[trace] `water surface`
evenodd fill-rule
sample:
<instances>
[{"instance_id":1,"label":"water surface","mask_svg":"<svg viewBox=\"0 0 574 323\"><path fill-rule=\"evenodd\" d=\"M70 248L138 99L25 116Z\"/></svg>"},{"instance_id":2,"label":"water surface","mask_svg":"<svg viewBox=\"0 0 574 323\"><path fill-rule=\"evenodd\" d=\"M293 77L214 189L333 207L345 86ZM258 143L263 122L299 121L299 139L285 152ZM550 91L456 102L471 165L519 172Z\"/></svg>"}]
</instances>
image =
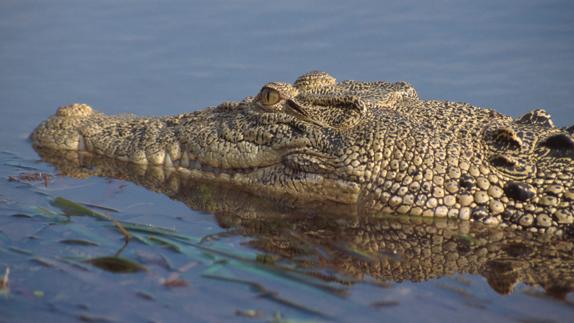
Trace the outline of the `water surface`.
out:
<instances>
[{"instance_id":1,"label":"water surface","mask_svg":"<svg viewBox=\"0 0 574 323\"><path fill-rule=\"evenodd\" d=\"M574 100L574 5L568 1L437 1L433 2L401 1L286 1L279 3L268 1L9 1L0 2L0 157L0 272L10 265L10 294L0 296L0 322L28 321L47 317L46 321L101 320L119 321L252 320L239 314L259 309L257 320L279 319L361 321L463 320L468 321L536 320L567 321L574 315L573 294L520 283L508 290L492 288L493 282L476 272L398 281L366 271L356 277L331 263L316 264L312 261L336 251L367 265L371 257L358 251L311 242L316 248L306 267L304 259L289 259L287 251L270 248L265 234L255 234L249 227L271 223L236 223L213 210L223 202L200 195L201 207L129 182L102 177L80 179L59 175L54 167L41 161L25 139L34 127L63 104L83 101L107 113L133 112L144 116L180 113L256 94L263 83L275 80L291 81L306 71L320 69L340 79L407 81L413 84L421 97L470 102L516 116L534 108L545 107L560 127L574 124L571 104ZM100 270L80 260L115 254L123 244L123 236L108 223L89 217L65 218L63 209L53 202L57 197L113 208L120 212L94 209L124 221L173 228L221 253L188 245L178 253L159 245L133 240L120 254L144 264L149 271L122 275ZM320 272L323 278L350 279L353 284L288 276L258 264L268 261L289 267ZM24 172L44 172L51 175L47 183L17 177ZM170 277L181 278L185 286L165 286ZM294 228L285 240L308 237ZM94 241L97 245L66 244L63 240ZM376 256L393 260L392 250L384 250Z\"/></svg>"}]
</instances>

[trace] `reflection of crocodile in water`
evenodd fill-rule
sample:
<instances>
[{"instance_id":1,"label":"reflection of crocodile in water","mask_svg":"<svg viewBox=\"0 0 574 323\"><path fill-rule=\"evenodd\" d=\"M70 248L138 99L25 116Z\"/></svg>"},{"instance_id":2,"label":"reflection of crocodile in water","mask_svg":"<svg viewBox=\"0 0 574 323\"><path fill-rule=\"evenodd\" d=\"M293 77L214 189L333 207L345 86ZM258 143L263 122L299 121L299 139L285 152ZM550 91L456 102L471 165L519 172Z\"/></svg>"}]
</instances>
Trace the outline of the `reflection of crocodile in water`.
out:
<instances>
[{"instance_id":1,"label":"reflection of crocodile in water","mask_svg":"<svg viewBox=\"0 0 574 323\"><path fill-rule=\"evenodd\" d=\"M352 206L361 214L394 214L467 219L541 232L572 233L574 225L574 127L564 130L555 127L548 114L542 110L535 110L516 120L491 110L453 102L420 100L412 87L406 83L336 81L332 76L321 72L311 72L298 78L293 85L275 82L265 85L256 97L249 97L241 102L226 102L215 108L170 117L146 118L127 116L105 116L86 105L76 104L60 108L56 114L37 128L31 136L34 146L63 150L79 150L141 165L161 165L168 171L176 171L184 176L226 183L252 192L293 196L300 200L331 201Z\"/></svg>"},{"instance_id":2,"label":"reflection of crocodile in water","mask_svg":"<svg viewBox=\"0 0 574 323\"><path fill-rule=\"evenodd\" d=\"M468 273L484 276L492 288L502 294L510 293L518 282L541 287L550 295L561 298L574 290L574 244L567 238L540 234L444 218L402 217L368 217L352 214L353 209L330 203L306 201L304 205L295 204L281 197L262 198L218 183L190 178L184 179L175 172L160 166L130 165L125 162L74 151L65 152L40 149L38 151L43 158L56 166L61 174L74 177L103 176L129 180L154 191L160 192L193 208L213 213L221 226L252 238L249 244L257 249L292 260L302 267L320 271L314 274L326 279L340 279L335 276L329 276L324 269L331 269L352 279L362 279L367 276L383 282L405 281L422 281L460 273Z\"/></svg>"}]
</instances>

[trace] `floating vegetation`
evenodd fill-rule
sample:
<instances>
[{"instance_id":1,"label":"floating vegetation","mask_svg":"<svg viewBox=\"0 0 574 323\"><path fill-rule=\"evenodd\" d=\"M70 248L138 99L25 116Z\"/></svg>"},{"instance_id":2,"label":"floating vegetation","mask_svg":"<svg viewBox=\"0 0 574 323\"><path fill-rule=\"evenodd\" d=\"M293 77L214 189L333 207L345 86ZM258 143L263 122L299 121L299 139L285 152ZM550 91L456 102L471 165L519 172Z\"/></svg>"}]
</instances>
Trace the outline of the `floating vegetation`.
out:
<instances>
[{"instance_id":1,"label":"floating vegetation","mask_svg":"<svg viewBox=\"0 0 574 323\"><path fill-rule=\"evenodd\" d=\"M17 214L12 214L12 217L19 218L32 218L33 216L28 214L20 213L15 213Z\"/></svg>"},{"instance_id":2,"label":"floating vegetation","mask_svg":"<svg viewBox=\"0 0 574 323\"><path fill-rule=\"evenodd\" d=\"M378 301L370 304L371 307L376 308L385 308L392 307L400 305L400 302L395 300L391 300L387 301Z\"/></svg>"},{"instance_id":3,"label":"floating vegetation","mask_svg":"<svg viewBox=\"0 0 574 323\"><path fill-rule=\"evenodd\" d=\"M30 260L44 267L48 268L52 268L57 267L57 264L53 261L44 257L39 256L35 256Z\"/></svg>"},{"instance_id":4,"label":"floating vegetation","mask_svg":"<svg viewBox=\"0 0 574 323\"><path fill-rule=\"evenodd\" d=\"M87 207L96 208L101 210L110 212L119 213L120 211L114 208L108 207L109 206L104 206L97 204L82 202L81 204Z\"/></svg>"},{"instance_id":5,"label":"floating vegetation","mask_svg":"<svg viewBox=\"0 0 574 323\"><path fill-rule=\"evenodd\" d=\"M86 246L96 246L100 245L96 242L88 240L80 239L66 239L58 241L63 244L73 245Z\"/></svg>"},{"instance_id":6,"label":"floating vegetation","mask_svg":"<svg viewBox=\"0 0 574 323\"><path fill-rule=\"evenodd\" d=\"M179 245L166 239L154 236L149 236L144 239L146 239L155 244L174 251L179 253L183 253L182 250Z\"/></svg>"},{"instance_id":7,"label":"floating vegetation","mask_svg":"<svg viewBox=\"0 0 574 323\"><path fill-rule=\"evenodd\" d=\"M123 227L132 232L140 232L159 235L172 237L184 240L193 240L187 236L179 234L173 229L156 226L133 223L123 221L119 221L123 226Z\"/></svg>"},{"instance_id":8,"label":"floating vegetation","mask_svg":"<svg viewBox=\"0 0 574 323\"><path fill-rule=\"evenodd\" d=\"M160 283L165 286L170 288L177 287L186 287L188 286L188 282L182 278L176 272L169 276L169 277L164 279L160 279Z\"/></svg>"},{"instance_id":9,"label":"floating vegetation","mask_svg":"<svg viewBox=\"0 0 574 323\"><path fill-rule=\"evenodd\" d=\"M52 205L60 210L68 217L79 216L89 216L102 220L109 221L122 235L126 243L133 238L147 245L156 245L196 258L203 255L215 260L221 257L240 262L236 265L246 269L258 270L302 283L307 286L311 286L338 296L346 296L347 290L330 286L319 278L313 276L313 272L305 272L276 264L277 257L270 255L253 254L241 256L234 252L230 252L203 245L202 242L217 242L217 239L203 239L178 233L174 229L116 220L109 216L93 210L83 204L61 197L57 197L50 201ZM137 272L147 270L143 265L118 256L126 246L125 243L115 256L96 257L83 261L99 268L110 272L121 273ZM98 242L80 239L69 239L59 241L65 244L90 245L99 245ZM183 282L173 278L163 282L169 286L176 286L183 285ZM43 214L53 218L61 215L47 209L41 209ZM106 207L97 207L104 210ZM45 266L50 262L45 261Z\"/></svg>"},{"instance_id":10,"label":"floating vegetation","mask_svg":"<svg viewBox=\"0 0 574 323\"><path fill-rule=\"evenodd\" d=\"M43 182L44 186L47 187L50 181L53 177L53 175L46 173L41 172L37 172L33 171L35 172L23 172L16 176L9 176L8 179L9 181L24 182L28 183L31 182Z\"/></svg>"},{"instance_id":11,"label":"floating vegetation","mask_svg":"<svg viewBox=\"0 0 574 323\"><path fill-rule=\"evenodd\" d=\"M113 323L118 321L114 319L109 317L102 316L98 316L87 314L81 314L77 316L78 320L89 323Z\"/></svg>"},{"instance_id":12,"label":"floating vegetation","mask_svg":"<svg viewBox=\"0 0 574 323\"><path fill-rule=\"evenodd\" d=\"M250 309L244 310L238 309L235 311L235 315L238 316L250 318L260 318L263 316L263 312L257 309Z\"/></svg>"},{"instance_id":13,"label":"floating vegetation","mask_svg":"<svg viewBox=\"0 0 574 323\"><path fill-rule=\"evenodd\" d=\"M65 223L69 222L69 217L62 215L61 213L55 212L47 208L41 207L34 207L33 210L35 214L48 219L61 223Z\"/></svg>"},{"instance_id":14,"label":"floating vegetation","mask_svg":"<svg viewBox=\"0 0 574 323\"><path fill-rule=\"evenodd\" d=\"M10 247L6 248L14 252L25 255L32 255L33 253L32 251L16 247L12 246L8 246Z\"/></svg>"},{"instance_id":15,"label":"floating vegetation","mask_svg":"<svg viewBox=\"0 0 574 323\"><path fill-rule=\"evenodd\" d=\"M145 300L151 301L155 301L155 297L151 294L147 292L143 291L136 291L136 295L141 298Z\"/></svg>"},{"instance_id":16,"label":"floating vegetation","mask_svg":"<svg viewBox=\"0 0 574 323\"><path fill-rule=\"evenodd\" d=\"M148 271L143 265L122 257L112 256L107 256L103 257L92 258L84 261L87 263L89 263L103 270L115 273L133 273L137 272Z\"/></svg>"},{"instance_id":17,"label":"floating vegetation","mask_svg":"<svg viewBox=\"0 0 574 323\"><path fill-rule=\"evenodd\" d=\"M133 238L132 237L132 236L119 221L111 219L111 221L113 224L123 236L126 243Z\"/></svg>"}]
</instances>

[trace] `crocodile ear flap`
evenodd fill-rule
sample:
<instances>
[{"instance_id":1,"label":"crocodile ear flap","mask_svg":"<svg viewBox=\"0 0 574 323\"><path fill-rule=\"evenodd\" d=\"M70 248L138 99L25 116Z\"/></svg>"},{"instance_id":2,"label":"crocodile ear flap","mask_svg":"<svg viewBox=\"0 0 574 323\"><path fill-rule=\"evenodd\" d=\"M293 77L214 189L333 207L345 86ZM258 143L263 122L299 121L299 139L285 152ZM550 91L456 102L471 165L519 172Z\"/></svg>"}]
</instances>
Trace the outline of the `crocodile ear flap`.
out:
<instances>
[{"instance_id":1,"label":"crocodile ear flap","mask_svg":"<svg viewBox=\"0 0 574 323\"><path fill-rule=\"evenodd\" d=\"M318 96L314 95L313 97L300 97L299 100L306 103L305 108L310 119L326 127L341 129L345 129L353 127L363 118L368 108L366 103L356 96L329 97L325 96Z\"/></svg>"}]
</instances>

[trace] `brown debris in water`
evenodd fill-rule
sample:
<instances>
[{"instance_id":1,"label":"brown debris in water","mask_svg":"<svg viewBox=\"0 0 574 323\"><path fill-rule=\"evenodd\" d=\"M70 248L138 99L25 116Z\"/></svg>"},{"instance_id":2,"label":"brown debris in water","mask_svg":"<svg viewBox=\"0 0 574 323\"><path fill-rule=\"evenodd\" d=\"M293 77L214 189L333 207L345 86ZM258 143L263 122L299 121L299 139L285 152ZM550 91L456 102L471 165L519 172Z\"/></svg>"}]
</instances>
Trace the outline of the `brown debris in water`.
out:
<instances>
[{"instance_id":1,"label":"brown debris in water","mask_svg":"<svg viewBox=\"0 0 574 323\"><path fill-rule=\"evenodd\" d=\"M7 267L5 269L4 275L3 275L1 280L0 281L0 290L7 290L9 286L9 279L10 269L11 268Z\"/></svg>"},{"instance_id":2,"label":"brown debris in water","mask_svg":"<svg viewBox=\"0 0 574 323\"><path fill-rule=\"evenodd\" d=\"M43 182L45 187L48 187L49 182L53 177L54 176L48 173L38 172L23 172L15 176L10 176L8 177L8 181L19 182Z\"/></svg>"}]
</instances>

